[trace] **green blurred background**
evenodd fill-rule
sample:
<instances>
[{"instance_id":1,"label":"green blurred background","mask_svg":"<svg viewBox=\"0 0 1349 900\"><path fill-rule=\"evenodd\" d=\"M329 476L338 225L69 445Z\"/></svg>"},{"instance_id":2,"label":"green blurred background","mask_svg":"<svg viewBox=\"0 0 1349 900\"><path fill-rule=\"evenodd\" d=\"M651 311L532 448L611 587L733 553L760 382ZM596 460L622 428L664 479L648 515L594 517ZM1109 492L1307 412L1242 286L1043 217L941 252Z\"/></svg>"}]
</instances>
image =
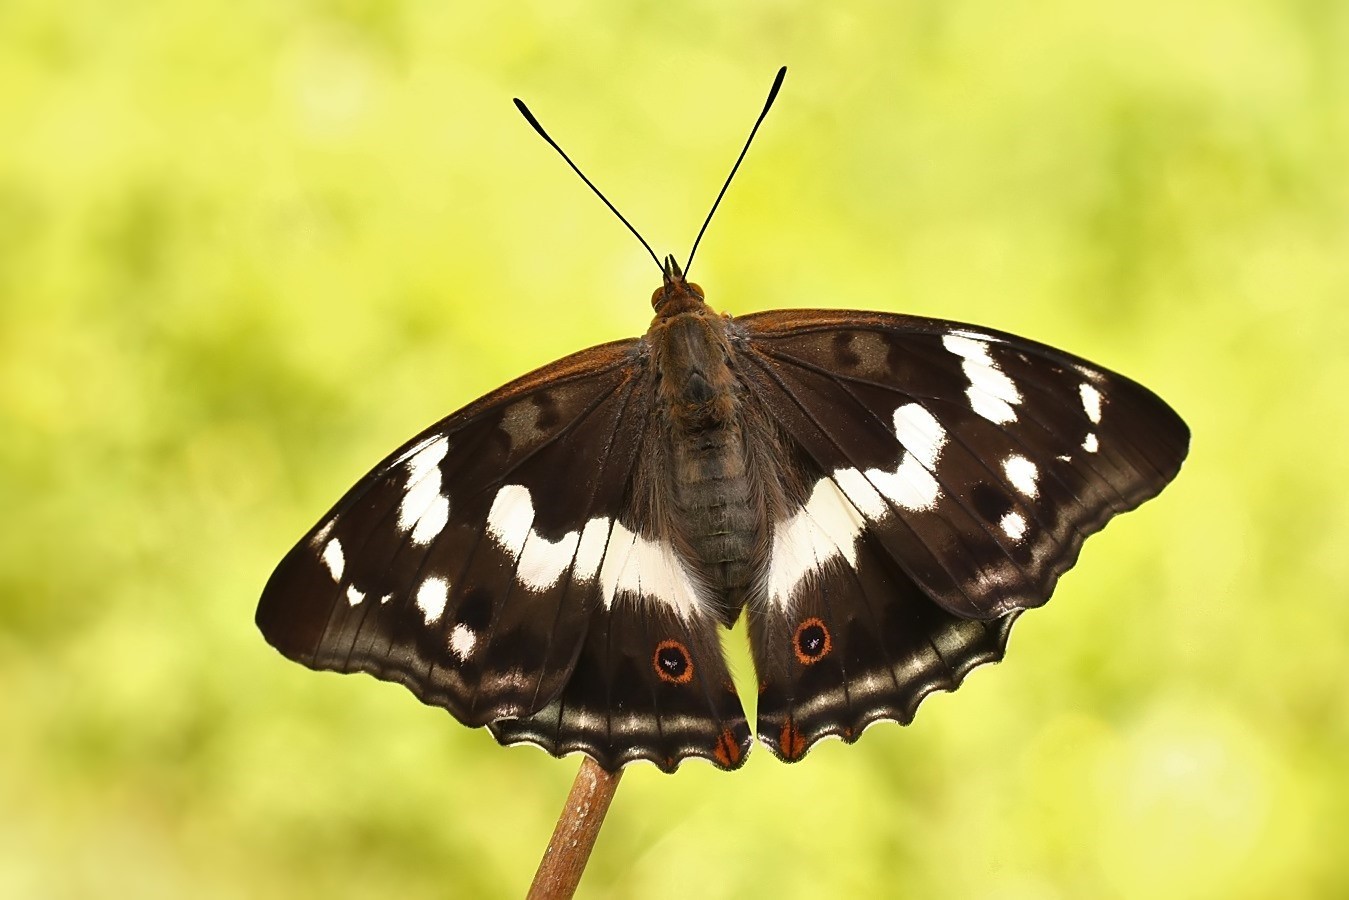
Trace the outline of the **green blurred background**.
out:
<instances>
[{"instance_id":1,"label":"green blurred background","mask_svg":"<svg viewBox=\"0 0 1349 900\"><path fill-rule=\"evenodd\" d=\"M701 249L694 276L732 314L792 305L876 308L980 322L1058 345L1142 380L1174 405L1194 429L1193 453L1172 489L1094 538L1048 608L1021 620L1004 664L978 670L958 694L930 697L912 727L876 726L855 747L828 742L791 767L760 750L734 775L693 762L673 778L639 766L626 776L581 892L587 897L918 896L997 898L1232 898L1349 896L1349 708L1346 452L1349 431L1349 6L1329 0L727 3L93 2L10 0L0 5L0 886L2 897L514 897L524 892L577 764L502 747L386 683L307 671L272 652L251 624L256 596L279 557L361 473L416 430L523 371L584 346L644 331L658 274L646 255L515 113L519 95L658 249L683 255L780 63L791 67L784 93Z\"/></svg>"}]
</instances>

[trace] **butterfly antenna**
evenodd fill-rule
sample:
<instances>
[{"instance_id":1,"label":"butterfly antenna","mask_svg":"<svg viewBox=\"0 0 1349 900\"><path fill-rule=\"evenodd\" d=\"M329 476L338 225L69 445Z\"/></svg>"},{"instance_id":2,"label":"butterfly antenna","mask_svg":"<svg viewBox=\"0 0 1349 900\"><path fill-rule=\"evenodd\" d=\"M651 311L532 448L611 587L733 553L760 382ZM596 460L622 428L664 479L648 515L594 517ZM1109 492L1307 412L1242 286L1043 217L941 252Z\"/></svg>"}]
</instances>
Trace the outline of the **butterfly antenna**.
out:
<instances>
[{"instance_id":1,"label":"butterfly antenna","mask_svg":"<svg viewBox=\"0 0 1349 900\"><path fill-rule=\"evenodd\" d=\"M635 228L585 175L558 144L548 134L523 102L515 97L514 102L517 108L534 129L567 163L582 180L636 237L659 267L664 271L663 265L649 244Z\"/></svg>"},{"instance_id":2,"label":"butterfly antenna","mask_svg":"<svg viewBox=\"0 0 1349 900\"><path fill-rule=\"evenodd\" d=\"M778 71L763 107L738 157L704 221L696 237L684 268L686 277L699 244L712 218L745 156L761 124L767 115L778 94L786 74L786 67L782 66Z\"/></svg>"}]
</instances>

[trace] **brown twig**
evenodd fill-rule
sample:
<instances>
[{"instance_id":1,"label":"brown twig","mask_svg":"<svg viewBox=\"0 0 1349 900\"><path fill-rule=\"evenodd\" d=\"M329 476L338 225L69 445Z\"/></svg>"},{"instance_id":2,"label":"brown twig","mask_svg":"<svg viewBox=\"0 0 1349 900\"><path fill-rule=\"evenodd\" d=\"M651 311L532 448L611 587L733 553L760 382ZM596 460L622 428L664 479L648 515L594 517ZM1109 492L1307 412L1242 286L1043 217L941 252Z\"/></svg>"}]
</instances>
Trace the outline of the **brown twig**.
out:
<instances>
[{"instance_id":1,"label":"brown twig","mask_svg":"<svg viewBox=\"0 0 1349 900\"><path fill-rule=\"evenodd\" d=\"M587 755L582 763L528 893L527 900L566 900L574 895L623 772L609 773Z\"/></svg>"}]
</instances>

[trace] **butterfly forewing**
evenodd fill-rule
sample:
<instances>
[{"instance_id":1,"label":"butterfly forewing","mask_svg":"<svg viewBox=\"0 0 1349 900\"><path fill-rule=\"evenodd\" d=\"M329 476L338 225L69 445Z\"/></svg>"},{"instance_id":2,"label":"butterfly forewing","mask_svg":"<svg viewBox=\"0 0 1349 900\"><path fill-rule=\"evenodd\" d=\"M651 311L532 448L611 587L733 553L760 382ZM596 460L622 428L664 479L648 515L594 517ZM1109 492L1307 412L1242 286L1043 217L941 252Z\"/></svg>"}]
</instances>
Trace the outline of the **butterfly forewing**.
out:
<instances>
[{"instance_id":1,"label":"butterfly forewing","mask_svg":"<svg viewBox=\"0 0 1349 900\"><path fill-rule=\"evenodd\" d=\"M634 341L587 350L512 384L438 423L385 460L353 488L288 555L267 583L256 618L267 640L288 656L315 668L365 672L406 685L426 702L444 706L469 725L534 711L557 694L578 654L591 611L600 601L596 564L633 463L636 436L623 423L632 395Z\"/></svg>"},{"instance_id":2,"label":"butterfly forewing","mask_svg":"<svg viewBox=\"0 0 1349 900\"><path fill-rule=\"evenodd\" d=\"M1059 575L1074 563L1083 540L1113 516L1155 495L1177 472L1188 444L1188 431L1171 409L1135 382L1043 345L975 326L906 316L828 311L789 311L748 316L736 321L745 329L745 379L819 469L829 475L901 567L936 601L958 616L985 618L1045 603Z\"/></svg>"}]
</instances>

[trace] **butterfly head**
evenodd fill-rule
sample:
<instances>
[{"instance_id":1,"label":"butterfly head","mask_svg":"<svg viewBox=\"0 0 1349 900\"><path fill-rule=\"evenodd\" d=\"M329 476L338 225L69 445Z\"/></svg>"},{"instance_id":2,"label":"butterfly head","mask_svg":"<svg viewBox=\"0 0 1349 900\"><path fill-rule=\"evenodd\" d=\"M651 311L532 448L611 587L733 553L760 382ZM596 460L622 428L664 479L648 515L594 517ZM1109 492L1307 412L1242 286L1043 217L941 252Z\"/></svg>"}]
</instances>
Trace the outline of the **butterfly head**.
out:
<instances>
[{"instance_id":1,"label":"butterfly head","mask_svg":"<svg viewBox=\"0 0 1349 900\"><path fill-rule=\"evenodd\" d=\"M663 285L653 293L651 301L653 308L661 318L669 318L686 312L695 311L704 306L704 292L700 286L686 280L680 268L672 255L667 255L663 268Z\"/></svg>"}]
</instances>

